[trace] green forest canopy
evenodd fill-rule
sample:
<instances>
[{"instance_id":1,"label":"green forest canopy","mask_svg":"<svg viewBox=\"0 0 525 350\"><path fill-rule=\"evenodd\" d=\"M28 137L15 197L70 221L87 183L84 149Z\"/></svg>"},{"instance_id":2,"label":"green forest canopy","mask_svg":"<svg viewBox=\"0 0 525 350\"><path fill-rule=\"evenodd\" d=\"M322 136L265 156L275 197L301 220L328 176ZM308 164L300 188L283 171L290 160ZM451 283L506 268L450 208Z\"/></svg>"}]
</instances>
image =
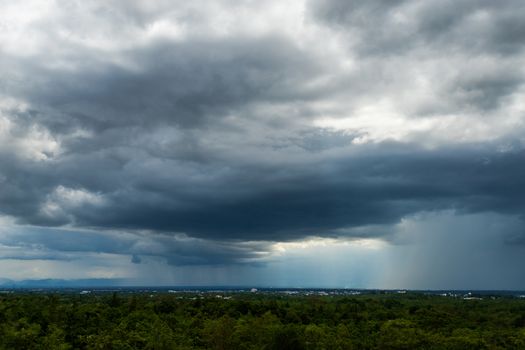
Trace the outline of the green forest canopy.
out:
<instances>
[{"instance_id":1,"label":"green forest canopy","mask_svg":"<svg viewBox=\"0 0 525 350\"><path fill-rule=\"evenodd\" d=\"M227 298L213 293L199 294L129 294L119 293L78 295L74 294L31 294L16 293L0 296L0 349L246 349L525 349L525 301L517 298L488 298L477 300L425 295L420 293L348 296L288 296L256 293L228 294Z\"/></svg>"}]
</instances>

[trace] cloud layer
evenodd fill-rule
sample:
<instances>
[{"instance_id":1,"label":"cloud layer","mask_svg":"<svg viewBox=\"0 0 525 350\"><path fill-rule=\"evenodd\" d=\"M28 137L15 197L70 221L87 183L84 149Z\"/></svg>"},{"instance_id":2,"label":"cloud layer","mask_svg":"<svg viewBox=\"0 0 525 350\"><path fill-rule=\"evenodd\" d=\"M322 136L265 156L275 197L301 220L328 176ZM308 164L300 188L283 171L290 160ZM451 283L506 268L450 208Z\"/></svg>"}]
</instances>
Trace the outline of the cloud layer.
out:
<instances>
[{"instance_id":1,"label":"cloud layer","mask_svg":"<svg viewBox=\"0 0 525 350\"><path fill-rule=\"evenodd\" d=\"M71 259L71 251L126 255L133 264L141 264L143 255L159 257L174 265L210 265L254 263L272 255L275 243L318 237L346 239L376 238L395 242L394 227L407 217L422 212L452 210L458 215L493 213L523 220L525 187L525 100L523 3L515 0L496 5L489 1L341 1L241 2L105 1L27 1L0 5L4 18L0 20L0 69L4 72L0 87L0 215L10 218L10 232L3 232L0 244L10 247L41 247L46 253L39 258ZM10 250L3 258L16 256Z\"/></svg>"}]
</instances>

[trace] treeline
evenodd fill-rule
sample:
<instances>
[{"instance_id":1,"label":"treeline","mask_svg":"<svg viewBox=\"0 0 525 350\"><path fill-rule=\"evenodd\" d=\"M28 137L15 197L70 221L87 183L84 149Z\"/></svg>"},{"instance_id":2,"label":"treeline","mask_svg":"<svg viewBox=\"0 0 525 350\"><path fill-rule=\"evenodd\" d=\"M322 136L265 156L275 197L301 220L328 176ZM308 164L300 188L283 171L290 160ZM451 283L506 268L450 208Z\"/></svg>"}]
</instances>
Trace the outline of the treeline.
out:
<instances>
[{"instance_id":1,"label":"treeline","mask_svg":"<svg viewBox=\"0 0 525 350\"><path fill-rule=\"evenodd\" d=\"M142 295L133 294L67 295L13 294L0 297L0 349L228 349L483 349L525 349L525 301L509 298L481 300L466 300L418 294L408 295L380 295L349 297L285 297L277 295L235 294L228 300L209 294L198 296L166 294Z\"/></svg>"}]
</instances>

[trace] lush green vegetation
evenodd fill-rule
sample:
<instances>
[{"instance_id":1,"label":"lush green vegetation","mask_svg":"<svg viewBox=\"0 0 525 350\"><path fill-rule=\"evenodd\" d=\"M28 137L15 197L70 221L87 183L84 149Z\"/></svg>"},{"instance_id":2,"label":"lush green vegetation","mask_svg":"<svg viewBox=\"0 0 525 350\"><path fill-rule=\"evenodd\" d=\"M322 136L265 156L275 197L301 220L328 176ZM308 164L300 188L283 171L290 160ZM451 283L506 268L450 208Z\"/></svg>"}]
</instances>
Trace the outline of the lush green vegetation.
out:
<instances>
[{"instance_id":1,"label":"lush green vegetation","mask_svg":"<svg viewBox=\"0 0 525 350\"><path fill-rule=\"evenodd\" d=\"M230 299L219 298L214 294L197 295L179 294L106 294L90 295L56 294L11 294L0 297L0 349L462 349L525 349L525 301L511 298L468 300L418 294L396 295L365 295L353 297L335 296L294 296L247 294L232 294Z\"/></svg>"}]
</instances>

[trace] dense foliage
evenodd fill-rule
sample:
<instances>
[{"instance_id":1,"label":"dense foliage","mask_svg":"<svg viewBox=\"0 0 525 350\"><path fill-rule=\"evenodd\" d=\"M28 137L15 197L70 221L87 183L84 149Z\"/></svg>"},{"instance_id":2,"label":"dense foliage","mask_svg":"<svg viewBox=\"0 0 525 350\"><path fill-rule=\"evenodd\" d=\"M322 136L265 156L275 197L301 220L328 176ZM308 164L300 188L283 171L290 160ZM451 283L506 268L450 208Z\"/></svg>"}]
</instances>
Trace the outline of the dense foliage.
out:
<instances>
[{"instance_id":1,"label":"dense foliage","mask_svg":"<svg viewBox=\"0 0 525 350\"><path fill-rule=\"evenodd\" d=\"M509 298L474 300L416 294L399 295L325 296L293 296L249 294L232 294L225 298L210 293L202 295L176 294L100 294L84 295L62 294L18 294L0 296L0 349L316 349L525 349L525 300Z\"/></svg>"}]
</instances>

